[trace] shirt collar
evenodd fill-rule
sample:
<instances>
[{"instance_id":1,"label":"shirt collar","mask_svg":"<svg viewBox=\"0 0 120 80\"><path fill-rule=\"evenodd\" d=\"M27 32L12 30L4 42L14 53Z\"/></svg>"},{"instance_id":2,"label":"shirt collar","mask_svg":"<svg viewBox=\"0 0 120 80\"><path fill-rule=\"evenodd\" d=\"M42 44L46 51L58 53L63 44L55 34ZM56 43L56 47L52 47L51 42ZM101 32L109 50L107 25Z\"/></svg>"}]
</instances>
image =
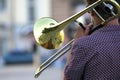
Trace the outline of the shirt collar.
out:
<instances>
[{"instance_id":1,"label":"shirt collar","mask_svg":"<svg viewBox=\"0 0 120 80\"><path fill-rule=\"evenodd\" d=\"M108 25L110 26L105 26L97 30L96 32L103 32L116 31L120 31L120 25Z\"/></svg>"}]
</instances>

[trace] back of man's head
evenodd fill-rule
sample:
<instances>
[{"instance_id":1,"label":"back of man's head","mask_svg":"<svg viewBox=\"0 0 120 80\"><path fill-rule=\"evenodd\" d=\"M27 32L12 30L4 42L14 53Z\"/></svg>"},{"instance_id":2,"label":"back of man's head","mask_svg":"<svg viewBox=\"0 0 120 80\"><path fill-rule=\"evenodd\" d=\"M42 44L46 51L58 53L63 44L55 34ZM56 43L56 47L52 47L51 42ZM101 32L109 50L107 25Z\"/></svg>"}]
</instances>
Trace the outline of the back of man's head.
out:
<instances>
[{"instance_id":1,"label":"back of man's head","mask_svg":"<svg viewBox=\"0 0 120 80\"><path fill-rule=\"evenodd\" d=\"M110 8L103 4L96 4L99 5L95 7L97 8L95 8L98 13L103 17L101 18L107 19L112 16L113 16L112 11ZM99 0L85 0L87 5L89 6L90 5ZM116 12L116 10L113 11Z\"/></svg>"}]
</instances>

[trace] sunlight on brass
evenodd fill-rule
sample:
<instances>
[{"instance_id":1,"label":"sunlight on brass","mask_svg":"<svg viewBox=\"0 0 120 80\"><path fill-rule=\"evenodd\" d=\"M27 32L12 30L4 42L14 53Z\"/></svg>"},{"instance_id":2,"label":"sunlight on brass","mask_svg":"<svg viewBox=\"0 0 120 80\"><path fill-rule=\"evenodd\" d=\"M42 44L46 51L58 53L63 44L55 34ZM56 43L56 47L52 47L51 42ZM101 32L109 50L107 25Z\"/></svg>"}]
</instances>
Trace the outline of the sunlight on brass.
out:
<instances>
[{"instance_id":1,"label":"sunlight on brass","mask_svg":"<svg viewBox=\"0 0 120 80\"><path fill-rule=\"evenodd\" d=\"M37 68L37 69L35 73L35 76L33 77L37 78L40 74L39 71L40 73L41 67Z\"/></svg>"},{"instance_id":2,"label":"sunlight on brass","mask_svg":"<svg viewBox=\"0 0 120 80\"><path fill-rule=\"evenodd\" d=\"M73 21L74 21L80 17L84 14L92 10L94 10L94 6L95 7L100 4L104 2L107 2L113 5L117 11L117 13L114 13L113 11L113 16L107 19L103 19L99 14L97 14L103 22L100 24L104 25L108 22L113 19L115 19L115 18L120 16L120 7L118 3L114 0L99 0L94 3L90 5L81 11L82 12L77 13L74 15L70 17L59 23L58 23L54 20L50 18L42 18L38 20L35 24L34 29L34 34L36 42L43 47L49 49L55 49L59 47L59 45L61 45L64 39L63 32L61 32L67 25ZM74 39L70 41L69 40L68 44L67 44L57 52L51 57L45 61L45 62L41 64L39 68L37 70L35 74L35 78L36 78L40 75L43 70L44 70L51 64L59 58L69 50L72 48L69 46L73 44L71 43L75 40Z\"/></svg>"},{"instance_id":3,"label":"sunlight on brass","mask_svg":"<svg viewBox=\"0 0 120 80\"><path fill-rule=\"evenodd\" d=\"M34 34L36 42L41 46L47 49L55 49L59 48L62 44L64 40L64 35L63 31L58 32L56 27L54 27L52 26L57 24L57 22L56 21L50 18L46 17L42 18L37 21L36 22L34 26Z\"/></svg>"}]
</instances>

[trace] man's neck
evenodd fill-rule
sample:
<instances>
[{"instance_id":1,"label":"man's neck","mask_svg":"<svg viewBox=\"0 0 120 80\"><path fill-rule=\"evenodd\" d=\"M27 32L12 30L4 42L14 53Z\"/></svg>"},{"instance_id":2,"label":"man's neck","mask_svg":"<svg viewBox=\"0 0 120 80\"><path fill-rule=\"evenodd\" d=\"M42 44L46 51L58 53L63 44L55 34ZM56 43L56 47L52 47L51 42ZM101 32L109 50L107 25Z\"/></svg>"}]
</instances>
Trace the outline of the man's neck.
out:
<instances>
[{"instance_id":1,"label":"man's neck","mask_svg":"<svg viewBox=\"0 0 120 80\"><path fill-rule=\"evenodd\" d=\"M119 25L118 19L116 19L109 21L106 25L106 26L113 25Z\"/></svg>"}]
</instances>

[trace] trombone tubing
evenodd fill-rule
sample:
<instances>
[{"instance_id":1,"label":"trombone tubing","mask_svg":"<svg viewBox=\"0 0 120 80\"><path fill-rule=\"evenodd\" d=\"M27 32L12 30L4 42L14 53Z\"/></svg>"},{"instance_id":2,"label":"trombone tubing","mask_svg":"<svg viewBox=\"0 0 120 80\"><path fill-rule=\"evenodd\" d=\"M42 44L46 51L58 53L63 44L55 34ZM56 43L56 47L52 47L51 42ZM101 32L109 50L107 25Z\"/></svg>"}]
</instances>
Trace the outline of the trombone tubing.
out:
<instances>
[{"instance_id":1,"label":"trombone tubing","mask_svg":"<svg viewBox=\"0 0 120 80\"><path fill-rule=\"evenodd\" d=\"M97 6L99 4L105 1L112 1L110 0L99 0L94 3L86 7L86 8L79 12L68 18L62 21L56 25L52 27L60 26L59 27L59 29L60 31L64 29L66 26L67 25L73 21L77 19L81 16L88 12L93 8Z\"/></svg>"},{"instance_id":2,"label":"trombone tubing","mask_svg":"<svg viewBox=\"0 0 120 80\"><path fill-rule=\"evenodd\" d=\"M74 40L73 38L72 40L67 43L64 47L59 50L53 55L42 64L41 64L40 68L39 66L35 74L35 78L37 78L43 70L44 70L50 65L58 59L68 51L71 49L72 45L71 45Z\"/></svg>"},{"instance_id":3,"label":"trombone tubing","mask_svg":"<svg viewBox=\"0 0 120 80\"><path fill-rule=\"evenodd\" d=\"M92 9L93 8L97 6L99 4L103 2L108 1L109 3L109 1L113 2L113 4L118 10L118 14L117 14L104 22L102 24L103 26L106 22L110 21L110 20L115 18L119 16L120 14L120 8L119 3L118 5L115 1L114 3L115 0L99 0L94 3L90 5L84 9L80 12L65 20L58 24L57 26L61 26L63 29L63 25L64 26L72 21L73 21L81 16ZM56 60L64 54L69 50L71 49L70 44L73 44L71 43L75 40L74 39L72 40L57 52L46 61L42 64L41 65L37 70L35 74L35 78L37 78L44 69L45 69ZM68 47L67 48L67 49L64 48ZM61 51L64 50L63 52Z\"/></svg>"}]
</instances>

